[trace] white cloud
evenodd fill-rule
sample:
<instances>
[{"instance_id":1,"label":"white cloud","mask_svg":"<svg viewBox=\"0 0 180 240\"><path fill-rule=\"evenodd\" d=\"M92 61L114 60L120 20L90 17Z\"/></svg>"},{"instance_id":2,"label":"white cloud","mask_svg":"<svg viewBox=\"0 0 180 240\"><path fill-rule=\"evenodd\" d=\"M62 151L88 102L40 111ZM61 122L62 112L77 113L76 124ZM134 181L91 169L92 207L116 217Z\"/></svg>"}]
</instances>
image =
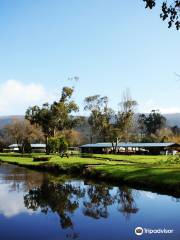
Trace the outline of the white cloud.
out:
<instances>
[{"instance_id":1,"label":"white cloud","mask_svg":"<svg viewBox=\"0 0 180 240\"><path fill-rule=\"evenodd\" d=\"M155 193L147 192L146 191L142 191L140 192L142 196L143 196L150 199L155 199L159 196Z\"/></svg>"},{"instance_id":2,"label":"white cloud","mask_svg":"<svg viewBox=\"0 0 180 240\"><path fill-rule=\"evenodd\" d=\"M156 109L159 109L161 113L169 114L168 113L170 114L171 113L180 113L180 108L176 107L160 107Z\"/></svg>"},{"instance_id":3,"label":"white cloud","mask_svg":"<svg viewBox=\"0 0 180 240\"><path fill-rule=\"evenodd\" d=\"M149 100L148 101L144 103L144 107L141 110L141 112L149 113L153 110L159 110L161 113L166 114L175 113L179 113L180 111L180 107L174 106L169 106L165 107L160 105L156 103L151 99Z\"/></svg>"},{"instance_id":4,"label":"white cloud","mask_svg":"<svg viewBox=\"0 0 180 240\"><path fill-rule=\"evenodd\" d=\"M52 100L52 93L48 92L41 84L37 83L31 83L27 84L23 83L20 81L12 79L13 80L8 80L0 85L0 115L7 115L24 114L26 109L30 106L34 105L38 105Z\"/></svg>"},{"instance_id":5,"label":"white cloud","mask_svg":"<svg viewBox=\"0 0 180 240\"><path fill-rule=\"evenodd\" d=\"M0 214L2 214L6 217L8 218L12 217L21 213L25 213L32 214L33 211L28 209L24 206L24 202L23 193L13 192L9 193L8 190L8 184L2 184L4 185L0 185Z\"/></svg>"}]
</instances>

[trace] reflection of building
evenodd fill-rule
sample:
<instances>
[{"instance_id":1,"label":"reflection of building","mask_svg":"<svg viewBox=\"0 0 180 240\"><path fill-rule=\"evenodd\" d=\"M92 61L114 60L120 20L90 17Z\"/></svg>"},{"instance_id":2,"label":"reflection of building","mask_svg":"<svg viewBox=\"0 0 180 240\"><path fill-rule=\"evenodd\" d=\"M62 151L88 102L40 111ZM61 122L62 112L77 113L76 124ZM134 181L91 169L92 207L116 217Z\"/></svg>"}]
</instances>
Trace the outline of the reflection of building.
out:
<instances>
[{"instance_id":1,"label":"reflection of building","mask_svg":"<svg viewBox=\"0 0 180 240\"><path fill-rule=\"evenodd\" d=\"M31 151L34 152L45 152L46 150L46 144L30 144L31 146ZM9 147L10 151L14 152L18 152L20 147L21 147L21 144L13 144L9 145Z\"/></svg>"},{"instance_id":2,"label":"reflection of building","mask_svg":"<svg viewBox=\"0 0 180 240\"><path fill-rule=\"evenodd\" d=\"M116 152L120 154L151 154L155 155L164 154L175 154L179 149L180 151L180 144L172 143L118 143L117 146ZM98 154L105 153L112 153L113 151L112 143L97 143L95 144L88 144L80 146L81 152L84 153L100 153Z\"/></svg>"}]
</instances>

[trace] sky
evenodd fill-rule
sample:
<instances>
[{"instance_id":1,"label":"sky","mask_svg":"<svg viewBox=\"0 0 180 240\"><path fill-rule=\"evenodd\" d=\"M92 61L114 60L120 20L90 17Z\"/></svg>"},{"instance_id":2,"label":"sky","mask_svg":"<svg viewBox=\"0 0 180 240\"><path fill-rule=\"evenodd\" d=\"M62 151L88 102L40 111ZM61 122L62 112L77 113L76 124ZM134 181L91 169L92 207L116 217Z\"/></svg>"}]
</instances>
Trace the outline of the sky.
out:
<instances>
[{"instance_id":1,"label":"sky","mask_svg":"<svg viewBox=\"0 0 180 240\"><path fill-rule=\"evenodd\" d=\"M86 96L98 94L108 96L111 108L118 109L118 104L122 98L122 94L125 89L130 89L131 95L138 103L137 112L149 112L153 109L158 109L163 113L171 113L180 112L179 94L180 90L180 81L176 74L180 74L180 46L179 42L180 32L174 29L168 29L167 24L159 18L160 6L151 11L145 9L143 0L34 0L0 0L0 115L16 115L23 114L28 107L36 104L40 105L44 102L51 102L60 98L62 86L75 86L74 100L80 105L80 113L85 114L83 110L83 101ZM68 80L75 76L79 76L79 81Z\"/></svg>"}]
</instances>

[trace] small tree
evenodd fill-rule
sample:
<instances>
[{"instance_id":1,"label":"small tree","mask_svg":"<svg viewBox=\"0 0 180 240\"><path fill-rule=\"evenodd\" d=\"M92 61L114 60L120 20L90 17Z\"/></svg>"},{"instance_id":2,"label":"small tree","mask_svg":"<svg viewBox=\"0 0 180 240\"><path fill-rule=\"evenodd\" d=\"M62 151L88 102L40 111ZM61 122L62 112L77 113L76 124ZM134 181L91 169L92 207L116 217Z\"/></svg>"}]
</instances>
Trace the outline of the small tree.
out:
<instances>
[{"instance_id":1,"label":"small tree","mask_svg":"<svg viewBox=\"0 0 180 240\"><path fill-rule=\"evenodd\" d=\"M47 148L49 153L56 153L57 151L57 139L54 137L50 137L48 143Z\"/></svg>"},{"instance_id":2,"label":"small tree","mask_svg":"<svg viewBox=\"0 0 180 240\"><path fill-rule=\"evenodd\" d=\"M59 153L63 153L67 152L68 148L68 144L66 140L62 137L60 137L58 143L58 151Z\"/></svg>"},{"instance_id":3,"label":"small tree","mask_svg":"<svg viewBox=\"0 0 180 240\"><path fill-rule=\"evenodd\" d=\"M49 140L48 145L48 149L50 153L56 153L60 154L66 152L67 152L68 146L68 144L64 137L51 137Z\"/></svg>"}]
</instances>

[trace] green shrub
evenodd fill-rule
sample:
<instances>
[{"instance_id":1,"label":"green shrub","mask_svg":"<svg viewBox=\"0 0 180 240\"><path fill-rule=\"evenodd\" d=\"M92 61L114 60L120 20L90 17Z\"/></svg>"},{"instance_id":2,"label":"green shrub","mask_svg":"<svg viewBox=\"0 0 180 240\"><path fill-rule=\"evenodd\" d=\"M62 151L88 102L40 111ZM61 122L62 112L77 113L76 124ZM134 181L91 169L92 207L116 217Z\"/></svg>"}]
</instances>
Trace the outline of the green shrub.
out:
<instances>
[{"instance_id":1,"label":"green shrub","mask_svg":"<svg viewBox=\"0 0 180 240\"><path fill-rule=\"evenodd\" d=\"M180 164L180 156L175 156L177 157L172 156L168 157L168 159L164 162L167 164Z\"/></svg>"},{"instance_id":2,"label":"green shrub","mask_svg":"<svg viewBox=\"0 0 180 240\"><path fill-rule=\"evenodd\" d=\"M48 149L50 153L62 153L67 152L68 146L68 144L64 137L51 137L49 140L48 145Z\"/></svg>"}]
</instances>

